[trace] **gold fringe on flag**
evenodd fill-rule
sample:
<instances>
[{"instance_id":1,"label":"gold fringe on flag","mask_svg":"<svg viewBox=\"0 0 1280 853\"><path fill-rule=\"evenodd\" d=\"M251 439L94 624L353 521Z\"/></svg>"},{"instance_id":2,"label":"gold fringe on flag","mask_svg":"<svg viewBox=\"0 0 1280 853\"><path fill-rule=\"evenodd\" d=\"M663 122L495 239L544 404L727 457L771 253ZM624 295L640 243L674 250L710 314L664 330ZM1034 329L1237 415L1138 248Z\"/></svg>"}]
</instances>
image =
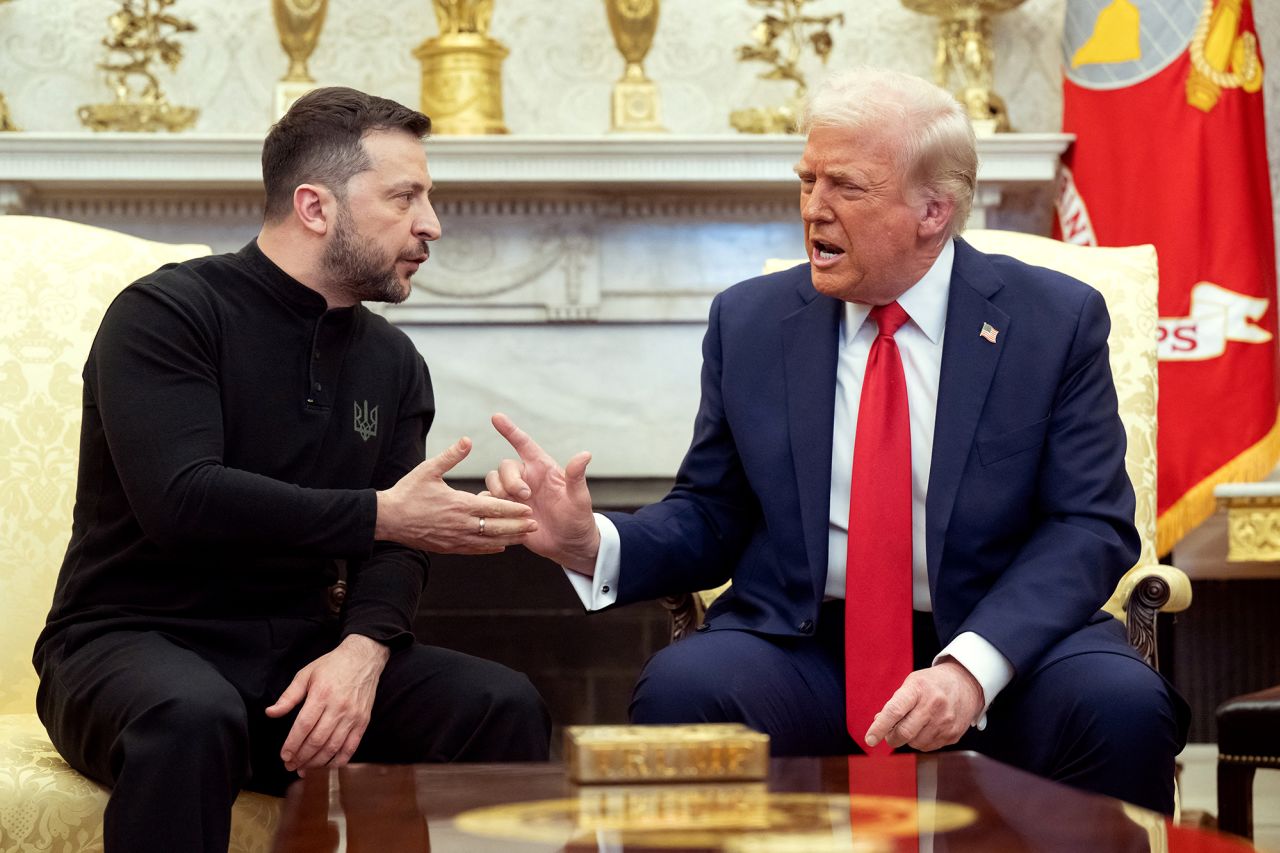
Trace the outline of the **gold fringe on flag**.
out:
<instances>
[{"instance_id":1,"label":"gold fringe on flag","mask_svg":"<svg viewBox=\"0 0 1280 853\"><path fill-rule=\"evenodd\" d=\"M1272 427L1262 439L1222 466L1190 489L1157 519L1157 554L1166 555L1180 539L1213 514L1216 506L1213 490L1217 485L1228 482L1242 482L1263 480L1274 469L1280 457L1280 410Z\"/></svg>"}]
</instances>

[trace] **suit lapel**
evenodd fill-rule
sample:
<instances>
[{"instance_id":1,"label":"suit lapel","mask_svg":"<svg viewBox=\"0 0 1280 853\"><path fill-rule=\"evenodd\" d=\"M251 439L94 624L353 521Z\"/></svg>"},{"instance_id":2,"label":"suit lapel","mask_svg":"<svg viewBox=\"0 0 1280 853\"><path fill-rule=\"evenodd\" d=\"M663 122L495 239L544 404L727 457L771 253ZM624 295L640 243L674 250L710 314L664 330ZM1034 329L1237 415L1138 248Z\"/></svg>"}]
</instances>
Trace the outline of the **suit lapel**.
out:
<instances>
[{"instance_id":1,"label":"suit lapel","mask_svg":"<svg viewBox=\"0 0 1280 853\"><path fill-rule=\"evenodd\" d=\"M931 592L936 597L937 573L945 536L963 471L969 457L979 420L1002 348L1000 338L994 344L979 335L986 323L999 330L999 336L1007 335L1012 324L1008 315L988 300L1003 286L998 276L985 257L962 240L958 240L950 287L935 421L934 442L926 507L926 549Z\"/></svg>"},{"instance_id":2,"label":"suit lapel","mask_svg":"<svg viewBox=\"0 0 1280 853\"><path fill-rule=\"evenodd\" d=\"M795 469L805 546L817 599L821 600L826 579L832 439L841 302L818 294L810 283L807 272L797 289L806 304L782 320L782 332L788 429Z\"/></svg>"}]
</instances>

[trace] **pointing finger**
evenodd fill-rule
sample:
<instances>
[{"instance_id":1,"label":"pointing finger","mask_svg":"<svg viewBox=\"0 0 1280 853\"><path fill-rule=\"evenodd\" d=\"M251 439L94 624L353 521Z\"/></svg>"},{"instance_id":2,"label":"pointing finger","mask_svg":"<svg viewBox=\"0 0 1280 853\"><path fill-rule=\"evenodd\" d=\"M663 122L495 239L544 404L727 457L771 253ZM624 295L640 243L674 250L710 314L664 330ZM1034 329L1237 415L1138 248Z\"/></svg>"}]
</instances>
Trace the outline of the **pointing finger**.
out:
<instances>
[{"instance_id":1,"label":"pointing finger","mask_svg":"<svg viewBox=\"0 0 1280 853\"><path fill-rule=\"evenodd\" d=\"M524 461L533 461L547 456L544 450L526 433L522 430L505 414L499 413L493 416L491 421L496 430L501 434Z\"/></svg>"},{"instance_id":2,"label":"pointing finger","mask_svg":"<svg viewBox=\"0 0 1280 853\"><path fill-rule=\"evenodd\" d=\"M915 704L914 696L907 693L909 689L905 686L898 689L879 713L875 717L865 736L868 746L874 746L889 735L899 723L911 710Z\"/></svg>"}]
</instances>

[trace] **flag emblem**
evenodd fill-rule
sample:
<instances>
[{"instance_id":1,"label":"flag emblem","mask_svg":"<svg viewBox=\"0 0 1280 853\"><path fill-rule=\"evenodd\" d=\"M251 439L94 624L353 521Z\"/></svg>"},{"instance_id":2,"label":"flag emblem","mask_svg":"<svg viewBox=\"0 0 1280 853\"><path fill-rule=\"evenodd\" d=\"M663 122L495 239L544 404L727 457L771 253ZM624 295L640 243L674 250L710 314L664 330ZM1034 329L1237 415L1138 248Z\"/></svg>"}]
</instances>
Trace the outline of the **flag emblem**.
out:
<instances>
[{"instance_id":1,"label":"flag emblem","mask_svg":"<svg viewBox=\"0 0 1280 853\"><path fill-rule=\"evenodd\" d=\"M993 344L996 343L998 332L999 331L988 323L984 323L980 333L980 337Z\"/></svg>"}]
</instances>

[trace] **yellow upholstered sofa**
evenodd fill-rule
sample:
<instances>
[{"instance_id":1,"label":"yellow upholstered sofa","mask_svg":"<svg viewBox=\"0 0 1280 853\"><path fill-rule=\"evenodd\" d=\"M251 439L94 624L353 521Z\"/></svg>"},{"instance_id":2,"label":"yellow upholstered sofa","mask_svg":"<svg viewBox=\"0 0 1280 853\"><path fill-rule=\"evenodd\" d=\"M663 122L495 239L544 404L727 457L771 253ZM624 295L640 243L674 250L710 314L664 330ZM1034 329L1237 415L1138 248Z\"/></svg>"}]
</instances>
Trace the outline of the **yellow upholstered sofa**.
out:
<instances>
[{"instance_id":1,"label":"yellow upholstered sofa","mask_svg":"<svg viewBox=\"0 0 1280 853\"><path fill-rule=\"evenodd\" d=\"M1156 613L1181 611L1191 604L1191 585L1186 575L1175 567L1159 564L1156 552L1156 423L1157 371L1156 350L1158 269L1155 248L1149 245L1113 248L1083 247L1029 234L994 230L966 231L963 238L980 251L1016 257L1029 263L1061 271L1094 286L1104 297L1113 323L1109 339L1110 359L1127 439L1126 466L1137 496L1135 522L1143 543L1138 563L1124 576L1105 608L1126 623L1130 641L1154 666L1157 662ZM677 639L700 624L703 610L721 590L713 590L694 596L679 596L663 601L672 612L673 638ZM804 262L797 260L766 261L764 272L774 272Z\"/></svg>"},{"instance_id":2,"label":"yellow upholstered sofa","mask_svg":"<svg viewBox=\"0 0 1280 853\"><path fill-rule=\"evenodd\" d=\"M102 851L102 814L109 792L70 768L56 753L34 711L36 679L31 660L33 646L50 606L55 579L68 541L76 478L83 364L102 315L113 296L132 280L165 264L209 253L206 246L162 244L88 226L48 218L0 215L0 853ZM232 851L268 851L271 845L282 801L262 795L243 792L233 813Z\"/></svg>"}]
</instances>

